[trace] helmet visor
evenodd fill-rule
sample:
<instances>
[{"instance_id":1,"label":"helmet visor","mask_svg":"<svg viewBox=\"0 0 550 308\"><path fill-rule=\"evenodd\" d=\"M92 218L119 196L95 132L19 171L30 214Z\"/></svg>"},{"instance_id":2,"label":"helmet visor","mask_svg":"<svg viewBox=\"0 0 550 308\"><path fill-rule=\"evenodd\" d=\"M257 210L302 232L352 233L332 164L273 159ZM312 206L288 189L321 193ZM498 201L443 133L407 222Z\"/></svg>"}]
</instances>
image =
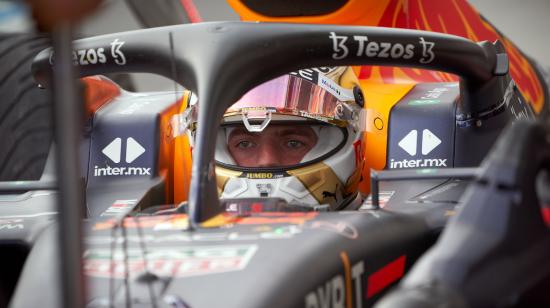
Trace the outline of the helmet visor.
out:
<instances>
[{"instance_id":1,"label":"helmet visor","mask_svg":"<svg viewBox=\"0 0 550 308\"><path fill-rule=\"evenodd\" d=\"M341 87L329 78L319 76L317 84L302 78L291 75L284 75L263 84L251 90L227 110L226 117L237 115L250 110L265 110L274 113L292 115L320 120L327 122L337 119L341 108L342 101L353 100L353 95L352 91Z\"/></svg>"}]
</instances>

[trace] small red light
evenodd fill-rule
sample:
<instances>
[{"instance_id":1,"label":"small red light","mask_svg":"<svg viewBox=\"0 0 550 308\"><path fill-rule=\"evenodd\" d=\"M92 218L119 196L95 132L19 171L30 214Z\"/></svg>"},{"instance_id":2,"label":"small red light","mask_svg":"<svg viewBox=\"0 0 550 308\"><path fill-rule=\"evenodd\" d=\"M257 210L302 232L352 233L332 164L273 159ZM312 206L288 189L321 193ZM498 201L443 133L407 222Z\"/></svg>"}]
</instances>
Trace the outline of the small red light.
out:
<instances>
[{"instance_id":1,"label":"small red light","mask_svg":"<svg viewBox=\"0 0 550 308\"><path fill-rule=\"evenodd\" d=\"M251 207L251 212L254 213L259 213L263 211L263 207L262 203L253 203Z\"/></svg>"}]
</instances>

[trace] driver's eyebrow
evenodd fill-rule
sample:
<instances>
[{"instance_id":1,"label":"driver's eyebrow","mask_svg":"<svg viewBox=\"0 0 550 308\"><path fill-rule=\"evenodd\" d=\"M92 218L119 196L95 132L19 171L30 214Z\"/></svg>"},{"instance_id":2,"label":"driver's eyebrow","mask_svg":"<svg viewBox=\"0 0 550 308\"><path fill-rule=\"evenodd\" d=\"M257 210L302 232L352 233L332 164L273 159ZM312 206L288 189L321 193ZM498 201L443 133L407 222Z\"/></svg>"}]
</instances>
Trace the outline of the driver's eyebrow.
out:
<instances>
[{"instance_id":1,"label":"driver's eyebrow","mask_svg":"<svg viewBox=\"0 0 550 308\"><path fill-rule=\"evenodd\" d=\"M250 132L246 129L242 128L238 128L234 130L229 134L229 138L232 138L245 135L248 136L253 136L258 134L256 133Z\"/></svg>"}]
</instances>

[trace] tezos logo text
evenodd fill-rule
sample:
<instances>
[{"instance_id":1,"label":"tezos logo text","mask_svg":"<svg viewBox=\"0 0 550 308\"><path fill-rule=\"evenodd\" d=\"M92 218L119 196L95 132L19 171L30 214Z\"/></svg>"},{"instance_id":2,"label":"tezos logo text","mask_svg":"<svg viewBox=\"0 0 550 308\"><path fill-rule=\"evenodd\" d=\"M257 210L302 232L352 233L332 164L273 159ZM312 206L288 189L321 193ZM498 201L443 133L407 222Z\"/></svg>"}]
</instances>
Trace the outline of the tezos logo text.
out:
<instances>
[{"instance_id":1,"label":"tezos logo text","mask_svg":"<svg viewBox=\"0 0 550 308\"><path fill-rule=\"evenodd\" d=\"M105 48L100 47L96 48L79 49L73 50L73 64L76 65L83 66L97 64L103 64L107 63L108 59L106 53ZM124 41L119 41L119 39L114 39L110 44L110 55L116 65L126 65L126 57L121 48L125 43ZM54 62L54 52L50 52L49 62L52 66Z\"/></svg>"},{"instance_id":2,"label":"tezos logo text","mask_svg":"<svg viewBox=\"0 0 550 308\"><path fill-rule=\"evenodd\" d=\"M405 59L406 60L412 59L415 55L415 51L416 45L412 44L406 44L387 42L370 41L368 37L364 35L355 35L351 36L343 35L338 35L334 32L330 32L329 37L332 40L333 50L332 58L336 60L346 59L350 53L350 49L349 45L352 41L353 46L357 45L354 56L360 57L377 58ZM419 43L422 47L422 53L419 62L423 64L431 63L436 58L433 49L436 43L427 41L423 37L419 37Z\"/></svg>"}]
</instances>

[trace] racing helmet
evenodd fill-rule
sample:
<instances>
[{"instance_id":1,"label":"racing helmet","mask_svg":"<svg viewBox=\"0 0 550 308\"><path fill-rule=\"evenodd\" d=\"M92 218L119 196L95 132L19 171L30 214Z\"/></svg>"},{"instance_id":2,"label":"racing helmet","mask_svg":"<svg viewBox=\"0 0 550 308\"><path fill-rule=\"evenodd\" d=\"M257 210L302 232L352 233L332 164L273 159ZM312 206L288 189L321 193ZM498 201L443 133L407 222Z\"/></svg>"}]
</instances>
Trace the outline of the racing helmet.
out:
<instances>
[{"instance_id":1,"label":"racing helmet","mask_svg":"<svg viewBox=\"0 0 550 308\"><path fill-rule=\"evenodd\" d=\"M361 197L358 188L364 163L363 144L365 116L364 103L358 80L352 67L322 67L302 70L279 77L264 83L249 91L225 112L217 137L215 157L218 192L221 198L245 198L274 197L284 199L290 204L330 210L354 209L360 205Z\"/></svg>"}]
</instances>

